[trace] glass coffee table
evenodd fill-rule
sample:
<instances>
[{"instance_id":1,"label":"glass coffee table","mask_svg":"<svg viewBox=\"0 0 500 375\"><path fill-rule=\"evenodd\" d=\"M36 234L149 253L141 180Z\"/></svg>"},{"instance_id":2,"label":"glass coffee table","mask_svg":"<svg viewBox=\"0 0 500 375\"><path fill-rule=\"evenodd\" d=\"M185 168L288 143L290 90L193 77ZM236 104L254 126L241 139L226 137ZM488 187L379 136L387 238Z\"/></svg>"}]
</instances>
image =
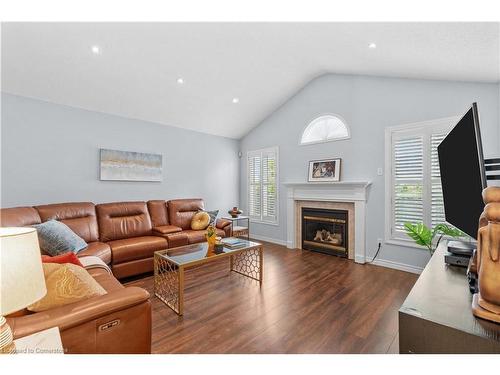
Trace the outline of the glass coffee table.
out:
<instances>
[{"instance_id":1,"label":"glass coffee table","mask_svg":"<svg viewBox=\"0 0 500 375\"><path fill-rule=\"evenodd\" d=\"M230 257L230 271L238 273L258 281L262 285L263 267L263 245L259 243L247 240L240 239L244 246L237 248L231 248L225 247L219 252L209 252L207 242L158 251L154 253L154 294L162 301L179 315L183 315L184 305L184 273L186 269L195 266L209 263L226 257Z\"/></svg>"}]
</instances>

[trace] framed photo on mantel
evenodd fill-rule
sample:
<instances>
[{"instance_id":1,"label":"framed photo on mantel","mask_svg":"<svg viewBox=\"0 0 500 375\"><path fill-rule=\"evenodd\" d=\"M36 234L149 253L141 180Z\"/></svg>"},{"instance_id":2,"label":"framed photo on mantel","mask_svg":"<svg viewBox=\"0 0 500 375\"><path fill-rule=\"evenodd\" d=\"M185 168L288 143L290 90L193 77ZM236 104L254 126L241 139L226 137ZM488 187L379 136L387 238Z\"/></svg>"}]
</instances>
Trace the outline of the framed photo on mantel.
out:
<instances>
[{"instance_id":1,"label":"framed photo on mantel","mask_svg":"<svg viewBox=\"0 0 500 375\"><path fill-rule=\"evenodd\" d=\"M335 182L340 181L341 163L341 158L336 158L334 159L315 160L309 162L309 167L308 182Z\"/></svg>"}]
</instances>

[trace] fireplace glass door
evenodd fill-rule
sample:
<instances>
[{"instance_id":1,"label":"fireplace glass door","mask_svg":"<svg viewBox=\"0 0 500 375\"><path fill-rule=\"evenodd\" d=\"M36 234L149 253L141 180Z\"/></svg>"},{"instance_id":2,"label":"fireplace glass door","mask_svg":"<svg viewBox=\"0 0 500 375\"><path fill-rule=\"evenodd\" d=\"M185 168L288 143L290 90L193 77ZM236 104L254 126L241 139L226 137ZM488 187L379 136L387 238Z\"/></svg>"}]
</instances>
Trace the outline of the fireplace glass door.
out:
<instances>
[{"instance_id":1,"label":"fireplace glass door","mask_svg":"<svg viewBox=\"0 0 500 375\"><path fill-rule=\"evenodd\" d=\"M348 211L342 210L319 209L307 208L302 208L302 249L320 252L343 257L347 257L348 253Z\"/></svg>"}]
</instances>

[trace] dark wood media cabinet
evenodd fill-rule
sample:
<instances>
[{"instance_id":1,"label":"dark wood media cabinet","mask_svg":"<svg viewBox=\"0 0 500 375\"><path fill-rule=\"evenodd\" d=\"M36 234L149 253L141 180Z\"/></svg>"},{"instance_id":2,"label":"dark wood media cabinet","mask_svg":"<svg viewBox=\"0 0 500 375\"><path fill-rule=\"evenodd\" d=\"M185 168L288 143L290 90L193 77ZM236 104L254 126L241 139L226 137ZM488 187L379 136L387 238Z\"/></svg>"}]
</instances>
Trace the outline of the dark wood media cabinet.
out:
<instances>
[{"instance_id":1,"label":"dark wood media cabinet","mask_svg":"<svg viewBox=\"0 0 500 375\"><path fill-rule=\"evenodd\" d=\"M449 266L444 263L444 255L447 244L442 244L436 251L413 287L399 311L399 353L415 353L419 354L432 353L440 354L463 353L500 353L500 324L491 322L474 317L471 310L472 295L469 291L465 268Z\"/></svg>"}]
</instances>

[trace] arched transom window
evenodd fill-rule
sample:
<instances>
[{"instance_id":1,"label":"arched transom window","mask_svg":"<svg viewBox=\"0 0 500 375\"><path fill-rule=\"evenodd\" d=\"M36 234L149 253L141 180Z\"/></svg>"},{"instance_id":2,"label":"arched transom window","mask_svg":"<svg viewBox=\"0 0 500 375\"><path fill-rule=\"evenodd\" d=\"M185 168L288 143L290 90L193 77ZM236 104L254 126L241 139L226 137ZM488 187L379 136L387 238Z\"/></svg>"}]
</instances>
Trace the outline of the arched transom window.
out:
<instances>
[{"instance_id":1,"label":"arched transom window","mask_svg":"<svg viewBox=\"0 0 500 375\"><path fill-rule=\"evenodd\" d=\"M337 116L328 114L329 115L323 115L316 118L311 121L303 132L300 142L302 145L332 141L346 139L350 138L350 132L348 127L344 121Z\"/></svg>"}]
</instances>

